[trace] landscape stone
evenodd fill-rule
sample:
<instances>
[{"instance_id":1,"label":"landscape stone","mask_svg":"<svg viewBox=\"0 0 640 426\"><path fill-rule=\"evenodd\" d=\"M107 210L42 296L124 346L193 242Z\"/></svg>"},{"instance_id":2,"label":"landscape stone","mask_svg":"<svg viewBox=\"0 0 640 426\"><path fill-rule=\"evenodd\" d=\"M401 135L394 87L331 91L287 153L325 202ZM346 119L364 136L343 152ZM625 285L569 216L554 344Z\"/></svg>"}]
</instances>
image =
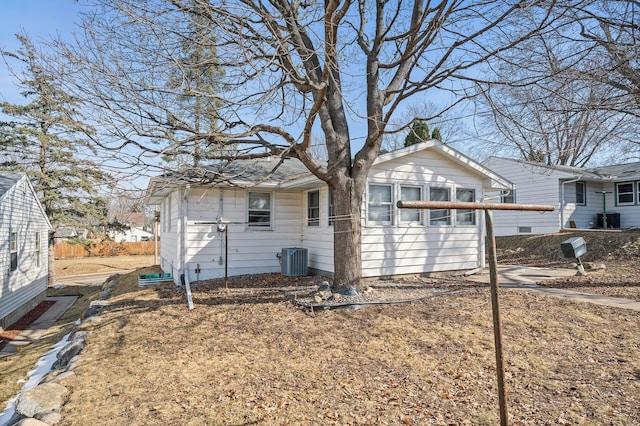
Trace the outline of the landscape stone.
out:
<instances>
[{"instance_id":1,"label":"landscape stone","mask_svg":"<svg viewBox=\"0 0 640 426\"><path fill-rule=\"evenodd\" d=\"M12 426L45 426L49 424L37 419L33 418L25 418L20 420L16 423L13 423Z\"/></svg>"},{"instance_id":2,"label":"landscape stone","mask_svg":"<svg viewBox=\"0 0 640 426\"><path fill-rule=\"evenodd\" d=\"M65 387L56 383L45 383L25 391L20 394L16 403L16 412L21 415L27 417L33 417L38 419L47 414L60 411L63 402L63 398L67 391Z\"/></svg>"},{"instance_id":3,"label":"landscape stone","mask_svg":"<svg viewBox=\"0 0 640 426\"><path fill-rule=\"evenodd\" d=\"M55 383L59 384L66 387L67 386L71 385L72 383L76 381L77 377L74 371L66 371L51 378L48 382Z\"/></svg>"},{"instance_id":4,"label":"landscape stone","mask_svg":"<svg viewBox=\"0 0 640 426\"><path fill-rule=\"evenodd\" d=\"M48 425L54 425L58 423L62 420L62 415L58 412L55 412L44 415L39 420L44 423Z\"/></svg>"},{"instance_id":5,"label":"landscape stone","mask_svg":"<svg viewBox=\"0 0 640 426\"><path fill-rule=\"evenodd\" d=\"M79 339L73 341L62 348L58 354L56 355L57 359L53 364L52 369L62 370L66 369L71 359L81 352L84 347L84 339Z\"/></svg>"}]
</instances>

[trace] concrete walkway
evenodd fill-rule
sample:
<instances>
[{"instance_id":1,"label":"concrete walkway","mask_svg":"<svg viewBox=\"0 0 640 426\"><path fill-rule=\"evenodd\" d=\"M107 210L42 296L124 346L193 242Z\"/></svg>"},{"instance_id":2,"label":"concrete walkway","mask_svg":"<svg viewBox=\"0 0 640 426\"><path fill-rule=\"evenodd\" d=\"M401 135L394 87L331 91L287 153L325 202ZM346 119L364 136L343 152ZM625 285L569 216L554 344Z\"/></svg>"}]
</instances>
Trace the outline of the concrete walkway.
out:
<instances>
[{"instance_id":1,"label":"concrete walkway","mask_svg":"<svg viewBox=\"0 0 640 426\"><path fill-rule=\"evenodd\" d=\"M24 331L3 348L0 351L0 357L8 356L17 352L19 348L27 345L37 340L75 303L78 298L77 296L60 296L56 297L46 297L44 301L52 301L57 302L52 306L42 315L37 320L32 323L28 329Z\"/></svg>"},{"instance_id":2,"label":"concrete walkway","mask_svg":"<svg viewBox=\"0 0 640 426\"><path fill-rule=\"evenodd\" d=\"M555 297L563 298L569 300L619 308L640 311L640 302L629 299L580 292L557 288L553 288L537 285L537 282L549 279L572 276L576 275L576 270L572 269L548 268L519 266L511 265L498 265L498 283L501 288L508 288L520 290L531 291ZM473 275L467 277L467 279L478 282L489 283L489 271L484 269L481 273Z\"/></svg>"}]
</instances>

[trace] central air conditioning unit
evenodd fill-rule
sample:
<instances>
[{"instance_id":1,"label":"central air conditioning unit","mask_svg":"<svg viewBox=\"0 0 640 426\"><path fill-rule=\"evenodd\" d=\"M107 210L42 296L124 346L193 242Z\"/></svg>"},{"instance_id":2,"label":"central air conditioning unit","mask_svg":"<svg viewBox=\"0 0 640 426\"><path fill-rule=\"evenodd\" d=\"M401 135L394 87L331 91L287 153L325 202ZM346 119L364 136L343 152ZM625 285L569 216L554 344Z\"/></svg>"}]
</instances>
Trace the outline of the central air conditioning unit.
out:
<instances>
[{"instance_id":1,"label":"central air conditioning unit","mask_svg":"<svg viewBox=\"0 0 640 426\"><path fill-rule=\"evenodd\" d=\"M308 274L307 269L307 248L292 247L294 248L282 248L280 258L282 275L289 276L305 276Z\"/></svg>"}]
</instances>

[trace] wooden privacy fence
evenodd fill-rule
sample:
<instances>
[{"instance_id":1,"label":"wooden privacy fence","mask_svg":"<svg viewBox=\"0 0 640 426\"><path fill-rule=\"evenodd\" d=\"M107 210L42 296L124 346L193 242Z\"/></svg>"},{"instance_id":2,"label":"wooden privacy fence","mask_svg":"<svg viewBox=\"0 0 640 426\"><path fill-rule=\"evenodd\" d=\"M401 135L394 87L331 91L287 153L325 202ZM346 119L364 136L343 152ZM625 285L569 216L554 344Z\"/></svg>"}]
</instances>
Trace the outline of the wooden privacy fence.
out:
<instances>
[{"instance_id":1,"label":"wooden privacy fence","mask_svg":"<svg viewBox=\"0 0 640 426\"><path fill-rule=\"evenodd\" d=\"M59 242L54 245L54 256L56 259L65 258L90 257L126 255L153 255L155 252L155 241L127 242L117 242L102 241L98 242L93 242L86 245L77 243L73 244L65 242ZM158 241L158 248L160 243Z\"/></svg>"}]
</instances>

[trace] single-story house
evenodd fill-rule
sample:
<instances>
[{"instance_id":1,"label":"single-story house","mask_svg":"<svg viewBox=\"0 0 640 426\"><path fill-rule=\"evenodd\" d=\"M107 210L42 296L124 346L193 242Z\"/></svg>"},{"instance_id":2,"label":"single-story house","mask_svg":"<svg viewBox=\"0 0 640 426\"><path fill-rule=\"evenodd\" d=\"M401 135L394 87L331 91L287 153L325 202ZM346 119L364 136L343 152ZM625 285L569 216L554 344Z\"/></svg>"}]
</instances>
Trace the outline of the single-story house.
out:
<instances>
[{"instance_id":1,"label":"single-story house","mask_svg":"<svg viewBox=\"0 0 640 426\"><path fill-rule=\"evenodd\" d=\"M147 203L159 206L162 239L160 256L163 272L172 274L177 284L184 275L190 281L224 276L226 265L229 275L281 272L279 256L283 248L306 248L308 268L323 273L333 273L333 222L342 219L333 214L331 195L326 184L314 176L297 159L285 159L275 171L280 158L235 162L221 166L212 166L199 175L176 174L153 177L147 189ZM435 211L401 210L396 207L397 200L481 201L486 192L511 189L510 182L443 143L432 140L380 155L370 171L362 212L362 271L364 277L416 274L474 269L484 265L484 220L475 210L441 210ZM219 231L217 223L227 223L227 235Z\"/></svg>"},{"instance_id":2,"label":"single-story house","mask_svg":"<svg viewBox=\"0 0 640 426\"><path fill-rule=\"evenodd\" d=\"M154 237L153 233L146 231L139 227L131 227L125 230L114 232L110 232L110 236L114 241L119 242L130 242L149 241L153 241Z\"/></svg>"},{"instance_id":3,"label":"single-story house","mask_svg":"<svg viewBox=\"0 0 640 426\"><path fill-rule=\"evenodd\" d=\"M482 164L514 183L516 191L494 195L502 201L523 204L545 204L555 206L555 211L542 213L532 212L495 211L494 216L495 235L539 234L559 232L566 229L605 229L632 228L640 226L640 162L602 167L586 168L552 165L498 157L490 157Z\"/></svg>"},{"instance_id":4,"label":"single-story house","mask_svg":"<svg viewBox=\"0 0 640 426\"><path fill-rule=\"evenodd\" d=\"M19 173L0 172L0 269L2 276L0 290L0 329L6 328L35 306L45 298L48 281L48 236L52 228L48 219L27 176Z\"/></svg>"}]
</instances>

